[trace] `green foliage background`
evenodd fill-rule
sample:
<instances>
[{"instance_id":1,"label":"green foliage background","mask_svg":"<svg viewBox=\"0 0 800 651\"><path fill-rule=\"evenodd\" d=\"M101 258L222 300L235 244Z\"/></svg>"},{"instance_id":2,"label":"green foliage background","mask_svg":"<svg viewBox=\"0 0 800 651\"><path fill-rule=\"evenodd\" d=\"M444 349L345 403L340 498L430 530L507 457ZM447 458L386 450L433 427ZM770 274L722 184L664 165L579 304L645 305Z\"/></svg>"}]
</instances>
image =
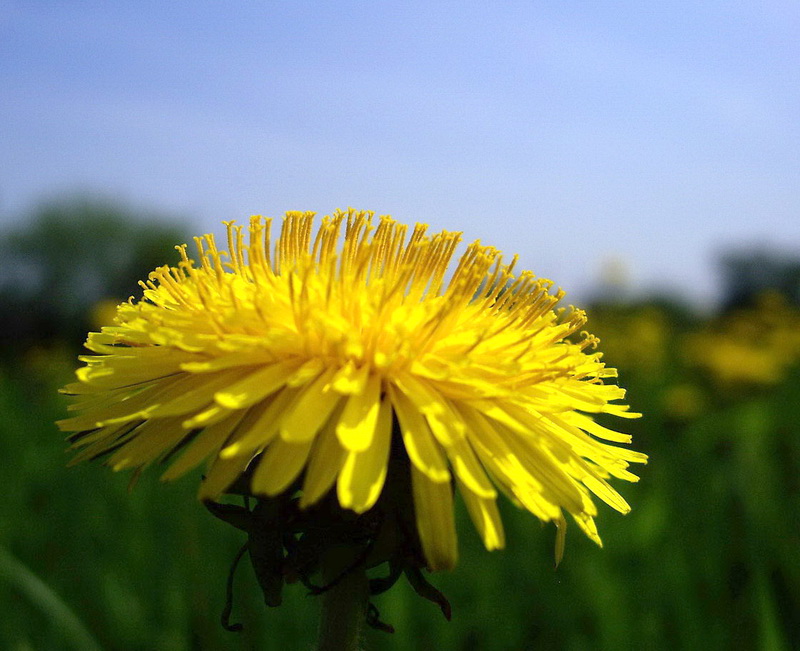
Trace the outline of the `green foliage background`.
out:
<instances>
[{"instance_id":1,"label":"green foliage background","mask_svg":"<svg viewBox=\"0 0 800 651\"><path fill-rule=\"evenodd\" d=\"M367 649L800 649L800 389L800 368L791 364L784 377L769 386L719 387L686 366L679 343L686 333L707 326L704 320L662 310L668 328L657 369L617 363L632 406L646 417L624 424L634 436L634 448L651 455L637 485L614 484L634 507L625 518L602 505L598 522L606 547L599 550L574 527L568 533L565 560L556 570L553 566L554 529L507 504L501 505L509 544L504 552L485 552L459 504L461 558L456 572L428 577L453 605L453 622L445 622L436 606L419 598L403 581L373 601L396 634L368 631ZM90 648L81 626L102 649L310 649L314 643L318 605L299 584L288 589L283 607L267 610L248 564L242 562L236 575L233 620L245 624L242 633L227 633L219 624L230 562L243 542L243 535L210 516L195 499L196 477L162 485L153 471L144 474L133 491L128 490L129 476L89 464L66 469L66 447L52 421L64 416L65 403L55 391L73 376L76 349L67 337L48 341L46 346L5 351L0 372L0 552L0 648L13 650ZM703 393L702 408L676 415L664 399L671 387L689 382ZM608 301L596 307L601 338L634 313L654 306L619 307ZM165 247L162 260L172 260L174 253ZM70 622L66 609L81 623Z\"/></svg>"}]
</instances>

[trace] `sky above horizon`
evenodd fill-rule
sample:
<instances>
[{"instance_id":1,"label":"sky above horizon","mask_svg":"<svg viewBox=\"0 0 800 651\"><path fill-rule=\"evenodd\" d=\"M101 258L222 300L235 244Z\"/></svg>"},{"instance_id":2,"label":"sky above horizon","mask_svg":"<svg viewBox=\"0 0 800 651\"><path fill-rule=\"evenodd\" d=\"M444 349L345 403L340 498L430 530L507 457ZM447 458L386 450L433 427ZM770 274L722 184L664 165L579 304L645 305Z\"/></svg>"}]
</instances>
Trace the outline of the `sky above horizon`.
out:
<instances>
[{"instance_id":1,"label":"sky above horizon","mask_svg":"<svg viewBox=\"0 0 800 651\"><path fill-rule=\"evenodd\" d=\"M520 255L522 267L551 278L575 298L594 288L610 260L624 265L635 290L663 289L702 303L716 294L715 260L721 251L754 245L800 255L800 4L789 2L420 2L128 3L0 1L0 227L26 218L42 200L77 194L95 194L187 220L200 232L222 232L221 220L247 221L250 214L280 215L287 210L313 210L323 214L350 206L446 229Z\"/></svg>"}]
</instances>

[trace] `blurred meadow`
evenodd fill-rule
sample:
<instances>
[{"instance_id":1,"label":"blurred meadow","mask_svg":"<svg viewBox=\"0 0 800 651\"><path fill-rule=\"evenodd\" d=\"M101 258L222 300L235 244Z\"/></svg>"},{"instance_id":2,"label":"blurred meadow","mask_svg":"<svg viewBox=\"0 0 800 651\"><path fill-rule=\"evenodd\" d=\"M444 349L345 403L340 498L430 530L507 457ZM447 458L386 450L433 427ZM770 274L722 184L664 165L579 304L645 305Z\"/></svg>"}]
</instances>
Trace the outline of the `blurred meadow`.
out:
<instances>
[{"instance_id":1,"label":"blurred meadow","mask_svg":"<svg viewBox=\"0 0 800 651\"><path fill-rule=\"evenodd\" d=\"M197 475L165 485L153 467L130 489L131 477L94 463L68 467L67 443L53 422L65 417L67 402L56 390L73 379L85 334L104 325L153 268L178 259L173 246L261 210L277 218L286 210L374 209L404 222L420 221L496 247L567 292L565 302L586 309L608 365L616 368L632 409L645 415L621 426L650 460L637 484L613 483L633 508L626 517L598 503L602 550L571 525L562 564L553 568L555 530L500 499L508 546L501 552L485 552L459 501L460 560L455 572L428 577L453 604L451 623L403 581L373 601L395 635L369 630L365 648L451 650L800 649L800 56L800 4L789 2L471 2L155 2L41 2L0 0L0 458L0 651L308 649L314 644L319 606L300 585L286 591L282 608L267 609L246 559L235 574L231 620L245 625L238 634L221 627L228 572L244 536L210 515L196 499Z\"/></svg>"},{"instance_id":2,"label":"blurred meadow","mask_svg":"<svg viewBox=\"0 0 800 651\"><path fill-rule=\"evenodd\" d=\"M600 550L572 526L563 563L553 567L554 530L505 502L501 506L509 544L502 552L486 553L459 503L461 560L455 572L428 577L451 601L454 619L448 623L434 605L417 597L404 580L373 601L396 634L368 631L367 649L794 649L800 643L800 258L739 248L718 260L724 288L717 310L701 312L666 296L627 296L620 279L611 275L588 302L589 328L600 337L607 364L618 368L631 405L645 417L625 424L637 448L651 456L638 484L616 486L634 508L625 518L602 505L598 524L606 547ZM266 609L250 567L243 561L235 576L232 621L245 625L241 633L226 632L219 623L226 596L226 576L244 536L211 516L195 499L196 480L160 484L157 470L146 471L132 490L126 473L115 474L97 463L67 468L66 444L52 421L64 417L66 402L56 390L72 378L84 332L109 322L112 305L137 291L136 282L162 261L175 261L174 244L192 239L184 224L135 216L110 203L73 201L48 204L0 236L0 416L0 454L4 460L0 491L0 648L16 651L47 649L308 649L314 643L318 605L299 584L289 588L282 608Z\"/></svg>"}]
</instances>

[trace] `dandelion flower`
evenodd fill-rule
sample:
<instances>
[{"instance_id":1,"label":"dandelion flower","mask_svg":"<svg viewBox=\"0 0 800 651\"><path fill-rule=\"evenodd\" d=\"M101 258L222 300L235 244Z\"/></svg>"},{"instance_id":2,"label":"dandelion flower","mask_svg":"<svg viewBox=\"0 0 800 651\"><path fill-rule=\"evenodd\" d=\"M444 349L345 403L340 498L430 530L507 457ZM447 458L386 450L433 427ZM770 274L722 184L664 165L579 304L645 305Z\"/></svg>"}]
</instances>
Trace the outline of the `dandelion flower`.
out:
<instances>
[{"instance_id":1,"label":"dandelion flower","mask_svg":"<svg viewBox=\"0 0 800 651\"><path fill-rule=\"evenodd\" d=\"M392 463L402 456L409 482L417 533L426 564L432 570L452 568L458 559L453 500L457 491L488 550L504 547L504 534L496 502L499 488L516 504L558 527L557 556L563 551L566 512L599 545L594 495L624 514L630 507L607 481L611 477L635 481L628 464L647 461L645 455L610 443L629 443L630 437L596 423L595 414L636 417L621 401L625 391L607 380L617 375L594 350L598 339L582 331L586 318L583 311L555 307L564 294L530 272L514 273L516 258L505 265L498 250L473 242L448 272L462 235L445 231L430 236L420 223L412 229L389 218L350 210L325 217L315 232L313 213L287 213L276 240L270 234L271 220L253 216L247 228L227 222L227 251L220 250L212 235L194 239L199 253L194 261L181 245L178 265L158 268L143 285L143 298L119 305L115 324L89 335L77 381L62 390L74 397L74 416L59 423L78 451L75 462L104 456L114 470L166 464L163 479L175 479L205 463L199 498L214 501L245 475L252 495L272 497L291 492L304 510L333 495L340 507L360 515L371 510L385 490Z\"/></svg>"}]
</instances>

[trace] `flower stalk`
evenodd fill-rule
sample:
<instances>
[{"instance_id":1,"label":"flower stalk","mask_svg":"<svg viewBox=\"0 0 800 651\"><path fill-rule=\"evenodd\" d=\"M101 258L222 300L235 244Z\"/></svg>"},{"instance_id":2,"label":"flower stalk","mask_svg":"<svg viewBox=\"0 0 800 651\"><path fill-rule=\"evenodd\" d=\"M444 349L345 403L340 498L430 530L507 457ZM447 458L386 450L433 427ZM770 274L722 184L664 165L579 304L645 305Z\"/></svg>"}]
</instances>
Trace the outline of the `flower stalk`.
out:
<instances>
[{"instance_id":1,"label":"flower stalk","mask_svg":"<svg viewBox=\"0 0 800 651\"><path fill-rule=\"evenodd\" d=\"M325 586L331 586L322 595L321 615L317 647L317 651L355 651L360 648L361 638L365 627L368 602L368 582L365 568L363 563L353 566L361 551L351 546L342 545L328 549L321 559L322 578Z\"/></svg>"}]
</instances>

